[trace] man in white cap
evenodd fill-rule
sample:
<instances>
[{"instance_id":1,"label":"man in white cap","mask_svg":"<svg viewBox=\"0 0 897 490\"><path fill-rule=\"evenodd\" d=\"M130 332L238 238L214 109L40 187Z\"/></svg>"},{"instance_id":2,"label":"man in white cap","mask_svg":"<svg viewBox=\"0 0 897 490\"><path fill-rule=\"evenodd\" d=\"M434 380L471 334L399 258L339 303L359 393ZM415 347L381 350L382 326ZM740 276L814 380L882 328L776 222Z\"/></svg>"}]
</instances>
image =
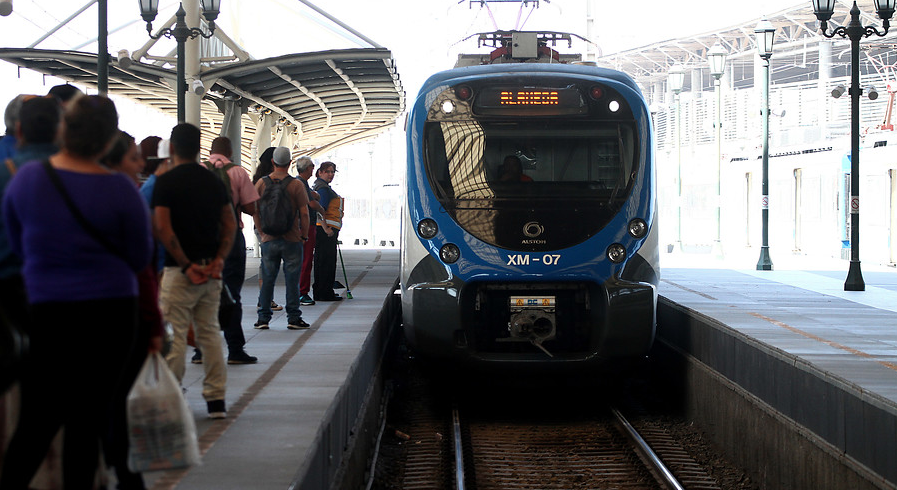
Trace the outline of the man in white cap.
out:
<instances>
[{"instance_id":1,"label":"man in white cap","mask_svg":"<svg viewBox=\"0 0 897 490\"><path fill-rule=\"evenodd\" d=\"M292 159L287 147L277 147L273 153L274 171L256 182L256 189L261 197L257 204L259 209L253 217L261 236L262 270L262 284L259 295L258 320L255 325L255 329L268 329L272 316L271 303L273 299L274 286L282 261L284 270L286 286L286 296L287 328L292 330L307 329L310 325L301 318L299 291L299 278L301 270L304 243L308 238L309 222L308 195L304 186L287 173Z\"/></svg>"}]
</instances>

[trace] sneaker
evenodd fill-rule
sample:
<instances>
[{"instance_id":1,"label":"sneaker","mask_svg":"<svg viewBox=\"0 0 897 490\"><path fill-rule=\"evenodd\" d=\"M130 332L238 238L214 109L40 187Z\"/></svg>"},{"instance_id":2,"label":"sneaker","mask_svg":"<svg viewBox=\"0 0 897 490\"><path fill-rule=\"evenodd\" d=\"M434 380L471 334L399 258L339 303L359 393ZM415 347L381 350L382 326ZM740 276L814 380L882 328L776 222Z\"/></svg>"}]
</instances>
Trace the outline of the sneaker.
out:
<instances>
[{"instance_id":1,"label":"sneaker","mask_svg":"<svg viewBox=\"0 0 897 490\"><path fill-rule=\"evenodd\" d=\"M296 321L290 321L287 328L291 330L302 330L310 328L309 324L300 318Z\"/></svg>"},{"instance_id":2,"label":"sneaker","mask_svg":"<svg viewBox=\"0 0 897 490\"><path fill-rule=\"evenodd\" d=\"M332 296L327 296L319 298L317 298L317 301L342 301L343 299L344 298L338 295L334 295Z\"/></svg>"},{"instance_id":3,"label":"sneaker","mask_svg":"<svg viewBox=\"0 0 897 490\"><path fill-rule=\"evenodd\" d=\"M279 305L275 302L272 299L271 306L271 310L274 311L279 311L283 310L283 307Z\"/></svg>"},{"instance_id":4,"label":"sneaker","mask_svg":"<svg viewBox=\"0 0 897 490\"><path fill-rule=\"evenodd\" d=\"M264 321L260 320L254 324L254 328L257 329L269 329L268 321Z\"/></svg>"},{"instance_id":5,"label":"sneaker","mask_svg":"<svg viewBox=\"0 0 897 490\"><path fill-rule=\"evenodd\" d=\"M300 305L305 306L315 305L316 301L309 296L309 295L305 294L300 297Z\"/></svg>"},{"instance_id":6,"label":"sneaker","mask_svg":"<svg viewBox=\"0 0 897 490\"><path fill-rule=\"evenodd\" d=\"M257 363L258 359L257 357L248 355L245 351L241 350L240 352L234 353L229 354L227 361L228 364L252 364Z\"/></svg>"},{"instance_id":7,"label":"sneaker","mask_svg":"<svg viewBox=\"0 0 897 490\"><path fill-rule=\"evenodd\" d=\"M194 353L191 359L191 363L196 364L202 364L203 360L202 359L202 353L199 349L195 349Z\"/></svg>"},{"instance_id":8,"label":"sneaker","mask_svg":"<svg viewBox=\"0 0 897 490\"><path fill-rule=\"evenodd\" d=\"M213 400L207 402L208 415L210 419L225 419L226 415L225 400Z\"/></svg>"}]
</instances>

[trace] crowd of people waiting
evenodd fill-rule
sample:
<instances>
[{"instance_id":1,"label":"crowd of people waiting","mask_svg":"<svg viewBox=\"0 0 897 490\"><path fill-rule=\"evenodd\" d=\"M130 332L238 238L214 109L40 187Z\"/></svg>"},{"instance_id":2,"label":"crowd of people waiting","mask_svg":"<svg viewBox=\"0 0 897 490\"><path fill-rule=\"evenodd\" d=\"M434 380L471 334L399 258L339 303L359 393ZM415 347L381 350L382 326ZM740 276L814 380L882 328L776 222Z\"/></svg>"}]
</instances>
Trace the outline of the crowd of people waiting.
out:
<instances>
[{"instance_id":1,"label":"crowd of people waiting","mask_svg":"<svg viewBox=\"0 0 897 490\"><path fill-rule=\"evenodd\" d=\"M295 160L296 178L288 173L294 161L288 147L268 148L260 157L254 177L232 161L234 146L227 137L215 138L203 163L199 127L186 123L177 124L166 139L151 135L140 142L119 128L115 103L101 95L85 95L71 85L60 85L45 96L20 95L11 101L5 111L6 134L0 141L0 328L3 340L0 415L0 489L27 489L50 452L61 451L63 488L95 488L100 458L114 470L119 489L143 489L143 476L129 471L126 399L131 386L148 354L166 350L165 360L179 381L184 377L188 340L197 348L191 362L204 364L203 394L210 418L225 418L226 364L251 364L259 360L245 352L241 290L245 279L246 251L241 214L252 216L262 255L256 329L268 329L275 309L274 284L282 262L286 283L287 329L308 329L299 306L343 299L334 292L337 241L344 201L330 186L337 168L332 162L323 162L309 185L315 162L305 156ZM219 332L223 330L227 351L226 359ZM165 322L172 326L166 343ZM18 384L18 399L9 395ZM57 433L64 428L61 447Z\"/></svg>"}]
</instances>

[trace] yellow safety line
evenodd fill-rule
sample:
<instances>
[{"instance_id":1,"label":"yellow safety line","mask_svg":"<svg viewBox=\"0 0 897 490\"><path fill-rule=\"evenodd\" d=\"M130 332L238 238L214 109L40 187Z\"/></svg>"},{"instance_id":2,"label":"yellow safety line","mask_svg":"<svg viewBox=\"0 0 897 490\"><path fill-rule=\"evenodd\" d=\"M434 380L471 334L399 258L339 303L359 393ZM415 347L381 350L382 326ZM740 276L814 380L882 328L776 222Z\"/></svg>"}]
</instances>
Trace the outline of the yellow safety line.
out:
<instances>
[{"instance_id":1,"label":"yellow safety line","mask_svg":"<svg viewBox=\"0 0 897 490\"><path fill-rule=\"evenodd\" d=\"M823 343L837 349L842 350L863 358L872 360L885 367L892 370L897 371L897 364L890 362L879 360L874 356L869 354L833 341L828 340L813 334L806 332L780 321L770 318L758 313L752 312L748 313L755 317L766 321L807 338Z\"/></svg>"}]
</instances>

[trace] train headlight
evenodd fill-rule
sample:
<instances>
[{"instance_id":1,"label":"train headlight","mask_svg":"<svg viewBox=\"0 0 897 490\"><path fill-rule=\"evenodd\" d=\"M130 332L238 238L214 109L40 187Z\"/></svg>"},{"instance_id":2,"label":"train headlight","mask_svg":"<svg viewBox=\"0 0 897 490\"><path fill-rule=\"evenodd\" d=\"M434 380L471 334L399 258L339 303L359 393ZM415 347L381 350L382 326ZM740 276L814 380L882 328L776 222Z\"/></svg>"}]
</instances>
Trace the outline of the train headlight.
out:
<instances>
[{"instance_id":1,"label":"train headlight","mask_svg":"<svg viewBox=\"0 0 897 490\"><path fill-rule=\"evenodd\" d=\"M455 244L449 243L440 248L440 257L442 261L448 264L455 263L460 257L460 250Z\"/></svg>"},{"instance_id":2,"label":"train headlight","mask_svg":"<svg viewBox=\"0 0 897 490\"><path fill-rule=\"evenodd\" d=\"M606 253L609 260L614 263L621 263L626 257L626 250L624 246L618 243L614 243L608 247Z\"/></svg>"},{"instance_id":3,"label":"train headlight","mask_svg":"<svg viewBox=\"0 0 897 490\"><path fill-rule=\"evenodd\" d=\"M438 227L437 223L433 220L429 218L425 218L418 223L417 229L420 236L425 239L431 239L437 235L438 231Z\"/></svg>"},{"instance_id":4,"label":"train headlight","mask_svg":"<svg viewBox=\"0 0 897 490\"><path fill-rule=\"evenodd\" d=\"M619 102L615 100L613 100L608 103L608 109L613 113L615 113L619 111L621 106Z\"/></svg>"},{"instance_id":5,"label":"train headlight","mask_svg":"<svg viewBox=\"0 0 897 490\"><path fill-rule=\"evenodd\" d=\"M628 227L628 231L631 236L635 238L643 238L646 234L648 229L647 225L643 219L635 218L629 222Z\"/></svg>"},{"instance_id":6,"label":"train headlight","mask_svg":"<svg viewBox=\"0 0 897 490\"><path fill-rule=\"evenodd\" d=\"M450 100L445 100L442 104L442 111L446 114L451 114L455 109L455 104Z\"/></svg>"}]
</instances>

